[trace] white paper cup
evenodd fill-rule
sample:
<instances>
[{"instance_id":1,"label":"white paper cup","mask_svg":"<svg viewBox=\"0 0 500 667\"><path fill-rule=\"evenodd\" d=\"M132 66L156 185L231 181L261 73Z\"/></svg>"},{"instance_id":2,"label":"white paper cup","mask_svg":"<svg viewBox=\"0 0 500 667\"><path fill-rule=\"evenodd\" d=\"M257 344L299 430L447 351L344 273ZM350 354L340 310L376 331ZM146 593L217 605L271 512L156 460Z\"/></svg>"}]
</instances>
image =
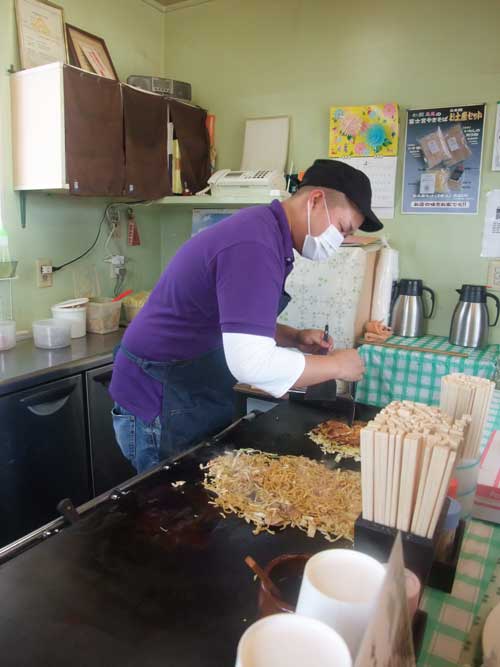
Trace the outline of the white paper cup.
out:
<instances>
[{"instance_id":1,"label":"white paper cup","mask_svg":"<svg viewBox=\"0 0 500 667\"><path fill-rule=\"evenodd\" d=\"M385 566L368 555L352 550L332 549L315 554L306 565L299 595L296 613L322 621L339 633L348 646L354 661L360 646L361 641L374 610L376 600L385 576Z\"/></svg>"},{"instance_id":2,"label":"white paper cup","mask_svg":"<svg viewBox=\"0 0 500 667\"><path fill-rule=\"evenodd\" d=\"M342 638L328 626L316 620L299 616L295 614L276 614L262 619L250 626L241 637L237 652L236 667L316 667L353 667L348 647Z\"/></svg>"}]
</instances>

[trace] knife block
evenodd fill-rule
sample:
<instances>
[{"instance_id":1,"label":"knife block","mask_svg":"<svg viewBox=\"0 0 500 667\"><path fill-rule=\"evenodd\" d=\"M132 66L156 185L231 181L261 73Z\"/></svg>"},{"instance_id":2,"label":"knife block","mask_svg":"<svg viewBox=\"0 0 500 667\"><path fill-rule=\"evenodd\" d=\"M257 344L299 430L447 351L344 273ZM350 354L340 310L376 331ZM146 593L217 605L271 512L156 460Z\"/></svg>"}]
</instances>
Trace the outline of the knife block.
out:
<instances>
[{"instance_id":1,"label":"knife block","mask_svg":"<svg viewBox=\"0 0 500 667\"><path fill-rule=\"evenodd\" d=\"M426 538L363 519L361 514L355 522L354 539L354 548L373 557L382 562L388 562L396 535L401 532L405 566L419 577L423 587L427 584L434 560L438 541L449 504L449 499L445 500L434 535L432 539Z\"/></svg>"}]
</instances>

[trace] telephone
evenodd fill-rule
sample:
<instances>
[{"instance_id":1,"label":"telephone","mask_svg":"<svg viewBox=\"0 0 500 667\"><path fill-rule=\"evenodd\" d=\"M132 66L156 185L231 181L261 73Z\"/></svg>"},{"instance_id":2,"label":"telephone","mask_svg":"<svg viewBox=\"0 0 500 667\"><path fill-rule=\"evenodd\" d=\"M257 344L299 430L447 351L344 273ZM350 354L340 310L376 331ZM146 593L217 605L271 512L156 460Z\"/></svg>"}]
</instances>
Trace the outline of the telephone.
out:
<instances>
[{"instance_id":1,"label":"telephone","mask_svg":"<svg viewBox=\"0 0 500 667\"><path fill-rule=\"evenodd\" d=\"M272 191L281 191L276 193L277 195L286 189L286 183L284 175L275 170L233 171L225 168L214 173L208 181L213 196L228 197L247 197L252 194L270 196Z\"/></svg>"}]
</instances>

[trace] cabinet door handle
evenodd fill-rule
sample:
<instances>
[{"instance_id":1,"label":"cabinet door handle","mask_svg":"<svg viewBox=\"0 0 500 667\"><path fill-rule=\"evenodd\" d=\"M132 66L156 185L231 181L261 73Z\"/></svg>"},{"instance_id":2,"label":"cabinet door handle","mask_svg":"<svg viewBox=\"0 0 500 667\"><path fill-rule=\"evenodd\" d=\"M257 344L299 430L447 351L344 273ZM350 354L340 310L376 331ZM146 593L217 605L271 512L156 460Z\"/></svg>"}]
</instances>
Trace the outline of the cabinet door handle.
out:
<instances>
[{"instance_id":1,"label":"cabinet door handle","mask_svg":"<svg viewBox=\"0 0 500 667\"><path fill-rule=\"evenodd\" d=\"M56 413L65 405L69 398L69 396L65 397L51 402L41 403L34 406L27 406L29 411L37 416L48 416Z\"/></svg>"},{"instance_id":2,"label":"cabinet door handle","mask_svg":"<svg viewBox=\"0 0 500 667\"><path fill-rule=\"evenodd\" d=\"M108 388L111 381L112 373L112 371L106 371L102 373L94 376L92 379L106 388Z\"/></svg>"},{"instance_id":3,"label":"cabinet door handle","mask_svg":"<svg viewBox=\"0 0 500 667\"><path fill-rule=\"evenodd\" d=\"M20 400L21 403L25 405L30 412L38 416L48 416L56 413L67 403L75 387L75 386L67 388L52 390L54 389L44 390L30 395Z\"/></svg>"}]
</instances>

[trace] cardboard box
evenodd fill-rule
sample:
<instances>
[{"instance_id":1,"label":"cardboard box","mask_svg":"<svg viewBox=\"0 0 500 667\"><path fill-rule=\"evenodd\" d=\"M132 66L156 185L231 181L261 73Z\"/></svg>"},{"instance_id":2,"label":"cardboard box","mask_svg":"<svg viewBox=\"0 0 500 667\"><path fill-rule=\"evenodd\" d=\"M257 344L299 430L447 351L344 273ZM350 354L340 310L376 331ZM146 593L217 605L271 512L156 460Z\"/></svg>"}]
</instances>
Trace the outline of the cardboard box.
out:
<instances>
[{"instance_id":1,"label":"cardboard box","mask_svg":"<svg viewBox=\"0 0 500 667\"><path fill-rule=\"evenodd\" d=\"M473 517L484 520L496 523L500 523L500 431L493 431L482 455L481 459L478 483L472 514Z\"/></svg>"}]
</instances>

